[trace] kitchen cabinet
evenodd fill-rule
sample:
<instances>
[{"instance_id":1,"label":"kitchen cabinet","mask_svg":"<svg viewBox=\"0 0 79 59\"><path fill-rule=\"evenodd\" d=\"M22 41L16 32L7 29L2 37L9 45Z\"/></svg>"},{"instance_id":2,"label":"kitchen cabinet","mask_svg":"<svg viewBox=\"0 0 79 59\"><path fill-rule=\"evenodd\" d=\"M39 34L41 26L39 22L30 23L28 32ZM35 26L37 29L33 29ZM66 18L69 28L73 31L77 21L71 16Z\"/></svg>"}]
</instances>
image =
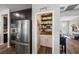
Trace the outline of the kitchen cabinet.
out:
<instances>
[{"instance_id":1,"label":"kitchen cabinet","mask_svg":"<svg viewBox=\"0 0 79 59\"><path fill-rule=\"evenodd\" d=\"M52 36L50 35L40 35L40 45L43 46L48 47L52 47Z\"/></svg>"}]
</instances>

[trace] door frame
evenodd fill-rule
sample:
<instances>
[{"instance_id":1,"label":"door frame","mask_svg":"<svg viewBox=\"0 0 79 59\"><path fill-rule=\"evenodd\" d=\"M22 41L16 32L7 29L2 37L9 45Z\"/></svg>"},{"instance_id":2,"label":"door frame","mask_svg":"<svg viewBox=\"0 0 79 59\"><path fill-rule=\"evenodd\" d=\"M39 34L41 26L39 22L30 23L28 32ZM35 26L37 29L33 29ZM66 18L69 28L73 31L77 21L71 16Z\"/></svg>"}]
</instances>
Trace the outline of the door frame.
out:
<instances>
[{"instance_id":1,"label":"door frame","mask_svg":"<svg viewBox=\"0 0 79 59\"><path fill-rule=\"evenodd\" d=\"M11 10L8 9L0 11L1 12L0 15L2 23L3 24L3 15L7 14L8 16L8 22L7 20L8 24L7 23L8 26L8 32L7 30L8 35L6 36L8 36L7 43L7 47L10 47L10 11ZM3 40L0 44L4 44L4 40L3 37L2 38ZM2 33L2 36L5 34L3 33ZM2 31L3 29L3 25L2 26Z\"/></svg>"},{"instance_id":2,"label":"door frame","mask_svg":"<svg viewBox=\"0 0 79 59\"><path fill-rule=\"evenodd\" d=\"M2 22L3 26L2 24L3 30L3 45L5 40L4 37L4 32L5 34L4 29L4 18L3 17L7 15L7 33L6 31L7 37L7 43L8 41L8 14L3 14L5 15L1 15L2 20L3 24Z\"/></svg>"},{"instance_id":3,"label":"door frame","mask_svg":"<svg viewBox=\"0 0 79 59\"><path fill-rule=\"evenodd\" d=\"M36 38L35 36L35 53L39 52L37 51L38 49L37 45L38 43L37 42L38 38L37 34L38 36L37 31L37 21L38 23L37 17L39 14L48 13L52 13L52 54L54 50L54 34L53 36L54 32L54 27L53 29L54 25L54 10L50 11L52 10L48 10L44 11L41 11L36 13L35 16L35 22L36 20L35 24L35 28L36 26L35 31L36 31L35 34Z\"/></svg>"}]
</instances>

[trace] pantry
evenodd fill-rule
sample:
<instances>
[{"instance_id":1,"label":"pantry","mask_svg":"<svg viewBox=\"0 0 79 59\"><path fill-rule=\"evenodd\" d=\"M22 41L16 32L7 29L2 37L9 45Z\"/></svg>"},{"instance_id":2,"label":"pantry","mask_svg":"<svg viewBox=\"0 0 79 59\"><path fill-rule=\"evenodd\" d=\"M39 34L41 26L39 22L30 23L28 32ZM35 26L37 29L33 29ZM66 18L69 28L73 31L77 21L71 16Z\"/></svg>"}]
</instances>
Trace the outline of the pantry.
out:
<instances>
[{"instance_id":1,"label":"pantry","mask_svg":"<svg viewBox=\"0 0 79 59\"><path fill-rule=\"evenodd\" d=\"M43 13L45 12L37 14L37 25L38 31L37 29L38 35L38 40L39 44L37 45L39 45L38 50L38 54L51 54L52 52L52 24L53 16L52 18L53 14L52 12L47 12Z\"/></svg>"}]
</instances>

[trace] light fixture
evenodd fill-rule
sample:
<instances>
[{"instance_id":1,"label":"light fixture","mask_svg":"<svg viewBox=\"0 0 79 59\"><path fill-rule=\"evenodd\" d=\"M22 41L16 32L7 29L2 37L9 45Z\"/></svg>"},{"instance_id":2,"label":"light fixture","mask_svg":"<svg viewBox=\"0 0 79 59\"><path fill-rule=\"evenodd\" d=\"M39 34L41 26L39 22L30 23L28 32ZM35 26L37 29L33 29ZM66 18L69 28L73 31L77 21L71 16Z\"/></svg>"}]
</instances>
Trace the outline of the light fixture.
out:
<instances>
[{"instance_id":1,"label":"light fixture","mask_svg":"<svg viewBox=\"0 0 79 59\"><path fill-rule=\"evenodd\" d=\"M17 17L20 17L20 14L19 13L15 13L13 14Z\"/></svg>"}]
</instances>

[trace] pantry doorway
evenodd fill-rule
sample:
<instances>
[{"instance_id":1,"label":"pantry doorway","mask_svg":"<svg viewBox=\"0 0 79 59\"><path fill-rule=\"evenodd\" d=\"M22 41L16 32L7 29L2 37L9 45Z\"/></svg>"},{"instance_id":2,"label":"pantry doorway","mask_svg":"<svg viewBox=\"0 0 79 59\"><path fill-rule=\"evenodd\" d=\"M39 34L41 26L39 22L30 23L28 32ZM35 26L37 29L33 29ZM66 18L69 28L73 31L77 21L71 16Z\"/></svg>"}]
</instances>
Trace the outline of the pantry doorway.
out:
<instances>
[{"instance_id":1,"label":"pantry doorway","mask_svg":"<svg viewBox=\"0 0 79 59\"><path fill-rule=\"evenodd\" d=\"M52 24L53 16L52 18L53 14L52 12L40 12L42 13L38 13L37 16L37 53L40 54L52 54Z\"/></svg>"}]
</instances>

